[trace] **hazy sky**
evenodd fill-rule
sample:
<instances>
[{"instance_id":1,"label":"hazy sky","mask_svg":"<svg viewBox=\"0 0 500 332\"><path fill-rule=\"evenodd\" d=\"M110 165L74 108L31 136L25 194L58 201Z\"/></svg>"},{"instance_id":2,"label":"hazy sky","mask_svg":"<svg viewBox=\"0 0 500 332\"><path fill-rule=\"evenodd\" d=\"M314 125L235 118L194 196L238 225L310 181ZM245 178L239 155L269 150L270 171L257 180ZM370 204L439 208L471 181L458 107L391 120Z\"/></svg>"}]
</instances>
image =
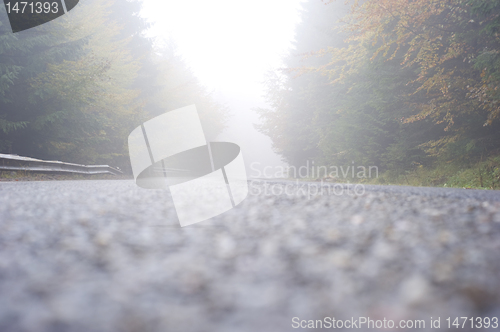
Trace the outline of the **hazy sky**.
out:
<instances>
[{"instance_id":1,"label":"hazy sky","mask_svg":"<svg viewBox=\"0 0 500 332\"><path fill-rule=\"evenodd\" d=\"M143 16L155 24L149 35L175 40L178 50L203 85L215 93L216 100L228 106L231 117L224 132L216 140L234 142L241 147L247 170L249 176L257 176L249 172L250 169L263 169L267 166L278 167L283 165L281 158L272 151L270 139L255 130L254 124L259 122L258 116L252 109L266 106L262 97L265 91L262 83L267 71L280 67L282 57L286 55L292 45L296 25L299 21L300 0L193 0L189 1L177 0L144 0Z\"/></svg>"},{"instance_id":2,"label":"hazy sky","mask_svg":"<svg viewBox=\"0 0 500 332\"><path fill-rule=\"evenodd\" d=\"M299 19L299 4L302 0L193 0L189 1L175 0L144 0L143 15L155 24L150 34L158 36L172 37L178 46L178 50L203 84L210 88L230 92L236 91L260 95L262 90L259 86L266 71L280 65L280 59L287 51L293 38L295 25Z\"/></svg>"}]
</instances>

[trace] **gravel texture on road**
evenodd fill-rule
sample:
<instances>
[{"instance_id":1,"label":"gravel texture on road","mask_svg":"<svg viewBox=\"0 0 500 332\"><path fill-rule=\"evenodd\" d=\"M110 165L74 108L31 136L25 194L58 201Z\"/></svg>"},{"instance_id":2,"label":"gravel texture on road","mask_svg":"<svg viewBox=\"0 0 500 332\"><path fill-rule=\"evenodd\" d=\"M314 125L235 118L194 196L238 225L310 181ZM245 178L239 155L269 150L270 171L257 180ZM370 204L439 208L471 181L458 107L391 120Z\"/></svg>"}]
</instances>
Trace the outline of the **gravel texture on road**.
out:
<instances>
[{"instance_id":1,"label":"gravel texture on road","mask_svg":"<svg viewBox=\"0 0 500 332\"><path fill-rule=\"evenodd\" d=\"M358 187L356 193L325 187L320 191L317 183L255 182L250 184L250 195L237 207L208 221L181 228L168 191L140 189L131 181L94 181L0 182L0 331L5 332L82 332L211 331L224 332L247 331L295 331L293 322L331 317L344 320L365 317L375 320L425 320L425 330L431 331L430 320L440 317L442 330L446 330L446 317L500 317L500 193L495 191L377 186Z\"/></svg>"}]
</instances>

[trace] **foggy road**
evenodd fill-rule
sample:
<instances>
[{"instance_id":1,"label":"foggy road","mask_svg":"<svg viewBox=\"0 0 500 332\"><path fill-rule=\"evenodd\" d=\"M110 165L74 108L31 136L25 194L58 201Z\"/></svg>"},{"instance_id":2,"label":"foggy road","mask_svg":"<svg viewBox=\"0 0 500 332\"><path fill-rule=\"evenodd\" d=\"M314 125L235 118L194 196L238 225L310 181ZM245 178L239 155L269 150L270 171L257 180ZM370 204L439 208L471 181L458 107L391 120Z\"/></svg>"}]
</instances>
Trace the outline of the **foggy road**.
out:
<instances>
[{"instance_id":1,"label":"foggy road","mask_svg":"<svg viewBox=\"0 0 500 332\"><path fill-rule=\"evenodd\" d=\"M316 183L250 182L250 195L239 206L208 221L180 228L168 191L140 189L130 180L90 181L0 182L0 331L83 331L87 332L126 331L294 331L320 319L325 331L331 319L355 321L362 317L378 320L407 321L424 320L426 330L437 331L429 323L439 317L441 330L447 330L447 317L500 317L500 192L456 189L374 186L358 187L354 193L341 186L319 190ZM353 330L367 330L364 324Z\"/></svg>"}]
</instances>

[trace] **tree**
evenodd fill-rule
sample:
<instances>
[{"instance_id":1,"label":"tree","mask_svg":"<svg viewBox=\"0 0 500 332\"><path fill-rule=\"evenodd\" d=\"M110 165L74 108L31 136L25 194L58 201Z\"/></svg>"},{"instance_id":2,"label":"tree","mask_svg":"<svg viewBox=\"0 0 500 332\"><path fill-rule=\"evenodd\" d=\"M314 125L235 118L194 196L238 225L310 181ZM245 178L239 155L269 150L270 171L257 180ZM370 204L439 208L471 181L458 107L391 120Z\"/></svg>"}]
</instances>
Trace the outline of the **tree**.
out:
<instances>
[{"instance_id":1,"label":"tree","mask_svg":"<svg viewBox=\"0 0 500 332\"><path fill-rule=\"evenodd\" d=\"M498 82L498 69L496 53L499 47L498 31L500 7L500 3L483 0L451 0L447 1L425 0L384 0L357 2L352 6L352 12L346 20L345 28L351 33L347 47L327 50L332 55L328 68L320 68L332 78L332 82L340 82L350 75L355 75L368 59L372 62L380 60L388 62L395 60L399 63L397 73L407 70L414 72L402 82L412 89L405 97L405 104L411 108L412 113L402 121L407 124L430 119L433 124L443 125L444 133L420 146L431 155L441 156L449 152L451 147L455 145L483 148L498 144L497 125L492 126L499 115L498 95L495 89ZM462 149L458 155L469 152Z\"/></svg>"},{"instance_id":2,"label":"tree","mask_svg":"<svg viewBox=\"0 0 500 332\"><path fill-rule=\"evenodd\" d=\"M336 100L342 93L343 88L331 89L326 78L322 75L312 71L305 71L301 69L310 66L319 66L327 63L327 58L311 56L327 45L343 45L343 36L332 30L332 22L337 21L344 6L328 7L317 1L310 1L303 4L302 15L302 21L297 28L294 48L285 60L285 67L268 74L267 83L267 100L270 108L257 110L263 120L263 124L257 128L272 139L274 149L277 153L283 156L284 160L293 165L298 166L305 165L307 161L319 157L321 151L318 142L322 141L322 133L335 117L334 112Z\"/></svg>"},{"instance_id":3,"label":"tree","mask_svg":"<svg viewBox=\"0 0 500 332\"><path fill-rule=\"evenodd\" d=\"M269 75L268 94L270 109L259 110L265 122L260 129L272 138L275 149L290 163L303 165L309 159L332 165L368 164L401 173L421 164L431 165L437 159L466 163L498 148L500 141L498 90L500 61L498 55L500 4L485 0L398 0L334 1L322 3L318 0L310 0L304 4L303 20L297 28L295 49L287 60L285 68ZM298 61L297 53L302 55L302 62Z\"/></svg>"},{"instance_id":4,"label":"tree","mask_svg":"<svg viewBox=\"0 0 500 332\"><path fill-rule=\"evenodd\" d=\"M0 152L14 153L44 159L53 159L86 164L106 163L129 170L127 136L133 129L151 117L182 106L197 104L208 133L214 136L223 129L224 109L214 102L186 66L176 57L157 55L164 51L155 49L153 41L143 34L149 25L139 16L142 1L134 0L130 1L112 0L104 2L96 0L88 0L81 3L67 15L38 27L15 34L7 32L0 36Z\"/></svg>"}]
</instances>

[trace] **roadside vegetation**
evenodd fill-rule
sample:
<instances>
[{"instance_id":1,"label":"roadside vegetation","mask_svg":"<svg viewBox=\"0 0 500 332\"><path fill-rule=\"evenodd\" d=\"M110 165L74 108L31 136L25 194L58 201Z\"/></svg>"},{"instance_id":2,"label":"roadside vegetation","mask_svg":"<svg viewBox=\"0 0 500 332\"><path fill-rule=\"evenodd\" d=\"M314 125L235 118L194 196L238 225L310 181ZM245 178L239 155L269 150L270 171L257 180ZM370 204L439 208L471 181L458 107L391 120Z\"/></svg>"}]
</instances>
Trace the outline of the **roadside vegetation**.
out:
<instances>
[{"instance_id":1,"label":"roadside vegetation","mask_svg":"<svg viewBox=\"0 0 500 332\"><path fill-rule=\"evenodd\" d=\"M130 172L127 142L128 134L144 121L168 111L196 103L206 133L213 136L224 128L225 109L216 103L177 54L174 46L164 42L147 38L145 33L149 25L140 16L142 2L138 0L111 0L107 1L91 0L82 0L74 10L58 19L32 29L13 34L7 21L0 22L0 153L13 154L48 160L56 160L81 164L107 164ZM4 5L0 9L7 18Z\"/></svg>"},{"instance_id":2,"label":"roadside vegetation","mask_svg":"<svg viewBox=\"0 0 500 332\"><path fill-rule=\"evenodd\" d=\"M395 184L417 186L431 186L454 187L470 189L489 189L500 190L500 157L489 157L487 161L481 161L471 165L466 165L455 163L443 163L434 165L430 168L420 165L411 170L408 170L403 173L399 173L387 171L378 178L371 181L371 183L382 184Z\"/></svg>"},{"instance_id":3,"label":"roadside vegetation","mask_svg":"<svg viewBox=\"0 0 500 332\"><path fill-rule=\"evenodd\" d=\"M302 21L297 28L295 46L286 59L284 67L269 73L267 83L267 98L270 108L258 110L264 122L258 129L271 138L275 149L291 165L299 167L313 161L322 165L348 166L352 164L379 167L380 178L369 180L377 183L495 189L499 189L500 122L500 2L488 0L402 0L332 1L310 0L303 4Z\"/></svg>"}]
</instances>

